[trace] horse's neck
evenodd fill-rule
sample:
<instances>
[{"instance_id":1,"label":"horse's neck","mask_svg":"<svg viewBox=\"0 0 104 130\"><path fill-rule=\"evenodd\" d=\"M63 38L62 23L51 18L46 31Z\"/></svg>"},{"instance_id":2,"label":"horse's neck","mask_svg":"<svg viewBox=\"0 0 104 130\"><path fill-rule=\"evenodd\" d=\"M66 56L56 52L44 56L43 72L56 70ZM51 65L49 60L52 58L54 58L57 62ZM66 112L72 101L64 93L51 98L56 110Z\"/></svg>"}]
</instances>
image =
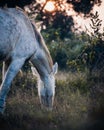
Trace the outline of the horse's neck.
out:
<instances>
[{"instance_id":1,"label":"horse's neck","mask_svg":"<svg viewBox=\"0 0 104 130\"><path fill-rule=\"evenodd\" d=\"M35 64L37 65L35 65L37 69L40 74L40 75L44 75L49 74L51 73L53 64L52 59L48 50L48 49L45 44L44 40L42 36L37 30L35 23L32 21L31 20L32 25L35 35L35 36L37 40L37 51L35 57L35 62L36 60Z\"/></svg>"},{"instance_id":2,"label":"horse's neck","mask_svg":"<svg viewBox=\"0 0 104 130\"><path fill-rule=\"evenodd\" d=\"M49 60L46 55L44 51L43 51L40 47L34 56L34 61L33 61L36 68L41 78L47 77L52 71L52 67L50 65Z\"/></svg>"}]
</instances>

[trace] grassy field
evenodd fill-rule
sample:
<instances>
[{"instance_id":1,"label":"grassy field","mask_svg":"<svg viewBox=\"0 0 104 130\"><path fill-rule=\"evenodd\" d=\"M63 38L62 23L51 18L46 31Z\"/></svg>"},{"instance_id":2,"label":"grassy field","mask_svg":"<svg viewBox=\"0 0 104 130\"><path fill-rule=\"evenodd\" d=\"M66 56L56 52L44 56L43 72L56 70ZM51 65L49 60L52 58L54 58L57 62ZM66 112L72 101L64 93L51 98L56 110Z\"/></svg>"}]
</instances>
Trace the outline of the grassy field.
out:
<instances>
[{"instance_id":1,"label":"grassy field","mask_svg":"<svg viewBox=\"0 0 104 130\"><path fill-rule=\"evenodd\" d=\"M7 103L5 112L4 117L0 118L0 130L53 130L103 130L104 126L103 123L104 113L103 106L104 89L101 89L104 84L102 83L96 84L94 80L89 81L88 77L87 77L86 73L79 73L63 72L59 72L56 76L56 93L53 111L49 111L41 109L37 92L36 83L36 79L32 76L31 72L27 72L29 73L24 73L23 75L19 74L17 76L12 84L11 90L9 94L7 99ZM97 94L90 88L94 85L94 90L96 90ZM98 92L96 88L100 87L99 91Z\"/></svg>"}]
</instances>

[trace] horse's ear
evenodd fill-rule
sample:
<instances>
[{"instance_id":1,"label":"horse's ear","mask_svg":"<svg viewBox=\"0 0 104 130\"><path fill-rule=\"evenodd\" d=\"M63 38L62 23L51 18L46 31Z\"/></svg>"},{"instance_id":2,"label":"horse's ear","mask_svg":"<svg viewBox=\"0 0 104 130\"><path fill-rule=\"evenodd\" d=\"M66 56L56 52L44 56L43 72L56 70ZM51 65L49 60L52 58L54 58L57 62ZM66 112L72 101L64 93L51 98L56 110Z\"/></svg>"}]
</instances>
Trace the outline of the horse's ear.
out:
<instances>
[{"instance_id":1,"label":"horse's ear","mask_svg":"<svg viewBox=\"0 0 104 130\"><path fill-rule=\"evenodd\" d=\"M53 74L55 75L58 71L58 66L57 61L53 66L52 70L53 68Z\"/></svg>"},{"instance_id":2,"label":"horse's ear","mask_svg":"<svg viewBox=\"0 0 104 130\"><path fill-rule=\"evenodd\" d=\"M36 67L31 66L32 74L37 77L39 77L39 75L36 69L34 68Z\"/></svg>"}]
</instances>

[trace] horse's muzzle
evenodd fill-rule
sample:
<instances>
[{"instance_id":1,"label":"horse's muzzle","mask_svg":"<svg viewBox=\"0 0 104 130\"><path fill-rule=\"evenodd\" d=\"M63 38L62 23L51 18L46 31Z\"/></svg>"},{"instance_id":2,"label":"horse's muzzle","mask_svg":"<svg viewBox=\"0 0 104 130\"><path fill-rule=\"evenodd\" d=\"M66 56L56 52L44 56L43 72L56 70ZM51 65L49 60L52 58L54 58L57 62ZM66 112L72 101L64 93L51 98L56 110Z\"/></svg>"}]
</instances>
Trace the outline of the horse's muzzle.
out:
<instances>
[{"instance_id":1,"label":"horse's muzzle","mask_svg":"<svg viewBox=\"0 0 104 130\"><path fill-rule=\"evenodd\" d=\"M41 101L42 108L46 108L48 110L52 110L53 106L53 104L54 96L41 96L40 99L40 103Z\"/></svg>"}]
</instances>

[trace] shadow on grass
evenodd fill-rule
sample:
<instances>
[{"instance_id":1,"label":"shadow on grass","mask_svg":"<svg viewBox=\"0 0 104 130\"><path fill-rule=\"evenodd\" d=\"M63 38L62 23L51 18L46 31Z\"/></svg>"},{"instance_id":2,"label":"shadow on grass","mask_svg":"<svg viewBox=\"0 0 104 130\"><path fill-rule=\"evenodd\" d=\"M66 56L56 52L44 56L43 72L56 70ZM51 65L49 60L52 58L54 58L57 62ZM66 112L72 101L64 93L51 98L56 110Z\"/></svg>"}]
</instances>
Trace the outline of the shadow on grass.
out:
<instances>
[{"instance_id":1,"label":"shadow on grass","mask_svg":"<svg viewBox=\"0 0 104 130\"><path fill-rule=\"evenodd\" d=\"M73 122L67 122L63 117L63 120L57 121L55 121L55 118L57 117L51 118L49 118L49 112L48 115L47 113L48 117L46 116L35 117L35 113L33 116L28 114L25 115L25 114L21 116L20 113L14 114L10 114L6 113L4 116L0 116L0 130L104 130L104 120L103 118L94 120L90 119L86 122L82 124L81 124L74 128L74 127L71 126L75 124L70 124Z\"/></svg>"},{"instance_id":2,"label":"shadow on grass","mask_svg":"<svg viewBox=\"0 0 104 130\"><path fill-rule=\"evenodd\" d=\"M1 119L0 120L0 130L44 130L42 129L47 130L65 130L63 129L68 130L70 129L70 126L69 125L65 126L60 125L62 124L59 125L54 123L52 120L39 118L31 117L24 115L20 120L20 116L16 115L13 115L9 116L5 116Z\"/></svg>"}]
</instances>

